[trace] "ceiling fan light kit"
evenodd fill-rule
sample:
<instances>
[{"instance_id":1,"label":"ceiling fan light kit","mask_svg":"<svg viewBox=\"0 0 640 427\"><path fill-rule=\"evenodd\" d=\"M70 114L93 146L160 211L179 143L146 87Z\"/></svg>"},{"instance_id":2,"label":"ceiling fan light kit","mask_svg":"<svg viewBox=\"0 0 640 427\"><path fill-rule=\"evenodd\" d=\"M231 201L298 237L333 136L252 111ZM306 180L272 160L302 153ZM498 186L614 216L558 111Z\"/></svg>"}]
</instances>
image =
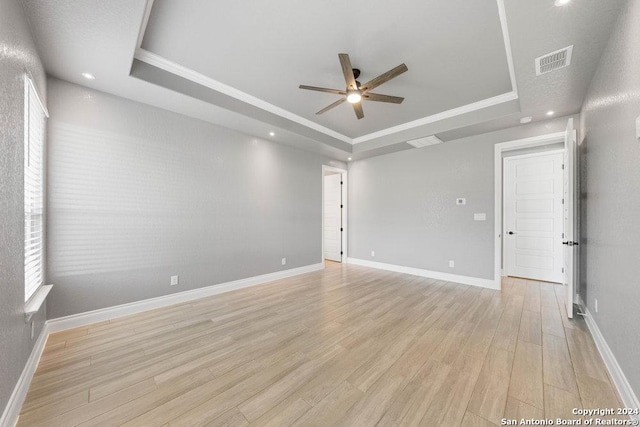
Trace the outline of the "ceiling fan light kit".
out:
<instances>
[{"instance_id":1,"label":"ceiling fan light kit","mask_svg":"<svg viewBox=\"0 0 640 427\"><path fill-rule=\"evenodd\" d=\"M361 94L362 93L358 90L354 91L349 91L347 94L347 101L350 103L356 103L360 102L362 98Z\"/></svg>"},{"instance_id":2,"label":"ceiling fan light kit","mask_svg":"<svg viewBox=\"0 0 640 427\"><path fill-rule=\"evenodd\" d=\"M400 104L405 98L393 96L378 94L369 91L407 71L408 69L404 63L376 77L363 85L356 80L360 75L360 70L352 67L348 54L338 54L346 85L346 89L342 90L303 85L298 86L301 89L310 90L335 94L343 96L342 98L319 111L315 114L319 115L345 102L351 103L357 118L361 119L365 116L362 107L362 100Z\"/></svg>"}]
</instances>

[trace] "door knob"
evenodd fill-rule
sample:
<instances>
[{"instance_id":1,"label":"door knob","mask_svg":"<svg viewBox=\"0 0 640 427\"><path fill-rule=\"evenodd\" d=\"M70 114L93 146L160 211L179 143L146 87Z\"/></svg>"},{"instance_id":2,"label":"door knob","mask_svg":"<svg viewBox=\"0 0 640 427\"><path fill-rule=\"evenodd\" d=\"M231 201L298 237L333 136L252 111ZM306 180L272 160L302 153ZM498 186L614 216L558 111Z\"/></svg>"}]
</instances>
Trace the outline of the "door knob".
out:
<instances>
[{"instance_id":1,"label":"door knob","mask_svg":"<svg viewBox=\"0 0 640 427\"><path fill-rule=\"evenodd\" d=\"M511 231L509 231L508 234L511 235L517 234L515 232Z\"/></svg>"}]
</instances>

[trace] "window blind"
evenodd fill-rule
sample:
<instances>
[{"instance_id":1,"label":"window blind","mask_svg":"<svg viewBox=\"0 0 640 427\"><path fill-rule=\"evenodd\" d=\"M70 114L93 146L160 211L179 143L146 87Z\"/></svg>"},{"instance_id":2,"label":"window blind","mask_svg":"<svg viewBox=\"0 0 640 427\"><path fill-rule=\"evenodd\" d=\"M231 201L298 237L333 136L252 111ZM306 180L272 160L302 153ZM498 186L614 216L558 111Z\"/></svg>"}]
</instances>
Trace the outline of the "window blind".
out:
<instances>
[{"instance_id":1,"label":"window blind","mask_svg":"<svg viewBox=\"0 0 640 427\"><path fill-rule=\"evenodd\" d=\"M44 146L46 131L46 119L48 115L44 106L39 98L32 81L25 76L25 107L24 168L24 188L25 238L24 248L25 252L25 301L27 301L43 283L44 277Z\"/></svg>"}]
</instances>

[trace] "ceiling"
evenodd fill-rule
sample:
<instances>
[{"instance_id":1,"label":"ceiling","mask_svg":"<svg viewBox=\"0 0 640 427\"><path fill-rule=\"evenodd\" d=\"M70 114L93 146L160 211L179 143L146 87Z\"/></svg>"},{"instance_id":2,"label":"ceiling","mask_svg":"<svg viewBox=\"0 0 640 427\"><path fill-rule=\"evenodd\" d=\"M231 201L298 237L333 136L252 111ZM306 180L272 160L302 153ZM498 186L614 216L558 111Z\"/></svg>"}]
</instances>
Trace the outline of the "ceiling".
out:
<instances>
[{"instance_id":1,"label":"ceiling","mask_svg":"<svg viewBox=\"0 0 640 427\"><path fill-rule=\"evenodd\" d=\"M297 2L293 0L256 1L147 0L68 0L60 2L22 0L46 70L55 77L207 121L267 139L323 153L343 160L413 148L404 141L437 133L444 141L518 125L521 116L532 116L534 121L546 119L545 112L553 109L557 115L571 115L579 110L622 1L574 0L564 7L555 7L552 0L430 0L406 0L389 8L389 2L355 1ZM314 113L338 99L337 95L300 90L298 84L345 89L337 53L349 53L353 66L362 70L362 83L404 62L410 70L377 88L374 92L405 97L402 105L363 101L365 117L359 121L347 102L319 116ZM542 76L535 76L534 57L574 44L571 66ZM82 71L96 75L95 81L83 80Z\"/></svg>"}]
</instances>

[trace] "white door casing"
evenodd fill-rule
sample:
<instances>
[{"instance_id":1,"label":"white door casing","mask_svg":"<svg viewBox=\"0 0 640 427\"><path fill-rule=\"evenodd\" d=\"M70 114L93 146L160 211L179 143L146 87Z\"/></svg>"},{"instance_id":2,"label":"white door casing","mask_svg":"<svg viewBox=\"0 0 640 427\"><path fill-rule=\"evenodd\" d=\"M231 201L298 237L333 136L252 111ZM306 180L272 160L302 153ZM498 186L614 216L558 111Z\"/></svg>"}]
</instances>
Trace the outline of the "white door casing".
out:
<instances>
[{"instance_id":1,"label":"white door casing","mask_svg":"<svg viewBox=\"0 0 640 427\"><path fill-rule=\"evenodd\" d=\"M324 176L324 205L323 209L324 215L324 228L323 232L324 246L324 258L333 261L341 262L342 256L342 210L341 206L342 202L341 174L337 173Z\"/></svg>"},{"instance_id":2,"label":"white door casing","mask_svg":"<svg viewBox=\"0 0 640 427\"><path fill-rule=\"evenodd\" d=\"M563 219L563 172L562 168L563 156L562 151L554 151L504 158L504 229L506 258L505 269L507 275L559 283L563 281L563 250L562 243Z\"/></svg>"},{"instance_id":3,"label":"white door casing","mask_svg":"<svg viewBox=\"0 0 640 427\"><path fill-rule=\"evenodd\" d=\"M566 311L569 318L573 318L573 304L575 288L574 254L575 248L578 244L575 226L576 222L575 217L576 194L575 193L575 167L576 145L576 138L573 125L573 118L569 118L565 134L564 167L564 186L563 190L564 194L563 231L564 259L564 267L563 284L565 288L566 296Z\"/></svg>"}]
</instances>

